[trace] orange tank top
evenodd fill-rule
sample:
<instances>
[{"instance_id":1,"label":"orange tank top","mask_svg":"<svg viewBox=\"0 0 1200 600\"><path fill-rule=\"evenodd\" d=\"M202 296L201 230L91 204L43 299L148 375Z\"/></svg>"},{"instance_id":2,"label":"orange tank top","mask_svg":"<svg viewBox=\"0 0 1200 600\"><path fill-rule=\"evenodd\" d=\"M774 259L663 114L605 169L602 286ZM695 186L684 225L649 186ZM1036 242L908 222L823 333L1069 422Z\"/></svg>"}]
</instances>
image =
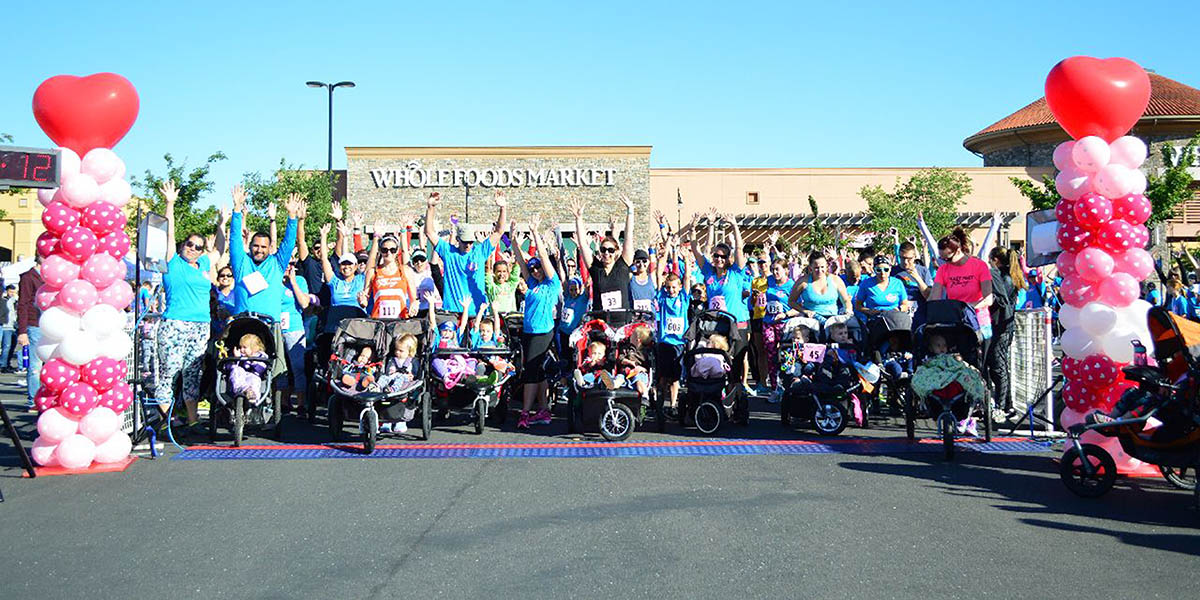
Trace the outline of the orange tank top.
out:
<instances>
[{"instance_id":1,"label":"orange tank top","mask_svg":"<svg viewBox=\"0 0 1200 600\"><path fill-rule=\"evenodd\" d=\"M387 274L380 270L376 270L372 285L372 292L374 301L372 318L384 319L405 318L409 317L409 308L411 301L407 279L402 268L398 268L396 274Z\"/></svg>"}]
</instances>

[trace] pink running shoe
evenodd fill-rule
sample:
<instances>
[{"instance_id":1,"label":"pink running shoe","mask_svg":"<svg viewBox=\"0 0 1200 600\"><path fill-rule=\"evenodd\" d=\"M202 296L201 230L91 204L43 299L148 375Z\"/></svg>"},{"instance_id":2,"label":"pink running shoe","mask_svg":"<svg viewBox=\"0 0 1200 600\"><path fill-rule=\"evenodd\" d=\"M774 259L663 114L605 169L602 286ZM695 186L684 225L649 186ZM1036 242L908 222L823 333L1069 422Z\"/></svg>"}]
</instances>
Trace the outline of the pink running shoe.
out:
<instances>
[{"instance_id":1,"label":"pink running shoe","mask_svg":"<svg viewBox=\"0 0 1200 600\"><path fill-rule=\"evenodd\" d=\"M546 409L542 409L535 414L528 422L532 425L549 425L552 421L552 415L550 411Z\"/></svg>"},{"instance_id":2,"label":"pink running shoe","mask_svg":"<svg viewBox=\"0 0 1200 600\"><path fill-rule=\"evenodd\" d=\"M530 417L529 413L525 411L521 411L517 425L517 429L528 429L530 424Z\"/></svg>"}]
</instances>

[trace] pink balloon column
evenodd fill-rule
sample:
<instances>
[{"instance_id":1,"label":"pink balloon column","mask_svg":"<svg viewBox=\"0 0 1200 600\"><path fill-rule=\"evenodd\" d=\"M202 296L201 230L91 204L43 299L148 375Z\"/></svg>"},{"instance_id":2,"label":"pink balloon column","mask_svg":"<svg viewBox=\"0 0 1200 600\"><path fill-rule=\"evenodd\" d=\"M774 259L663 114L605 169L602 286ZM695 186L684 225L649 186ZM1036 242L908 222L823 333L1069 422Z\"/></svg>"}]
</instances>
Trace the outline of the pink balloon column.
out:
<instances>
[{"instance_id":1,"label":"pink balloon column","mask_svg":"<svg viewBox=\"0 0 1200 600\"><path fill-rule=\"evenodd\" d=\"M130 186L121 179L126 167L113 151L102 147L90 151L81 159L70 149L63 148L62 188L38 194L46 208L42 217L48 231L38 239L38 253L44 257L42 272L46 283L38 290L37 303L43 310L39 323L43 336L37 350L45 360L40 376L43 385L34 402L41 413L38 420L39 436L34 444L33 460L42 465L81 469L94 464L115 463L127 459L131 449L131 438L120 430L122 413L132 401L124 359L131 346L124 329L125 312L133 297L129 283L123 280L124 269L121 259L130 251L130 240L122 230L126 221L122 208L130 199Z\"/></svg>"},{"instance_id":2,"label":"pink balloon column","mask_svg":"<svg viewBox=\"0 0 1200 600\"><path fill-rule=\"evenodd\" d=\"M1144 224L1151 214L1151 204L1144 195L1147 177L1139 170L1147 156L1147 147L1140 139L1126 135L1109 142L1093 134L1060 144L1054 151L1054 162L1059 171L1055 185L1061 198L1055 209L1059 224L1057 240L1063 250L1057 265L1064 278L1061 289L1066 304L1059 313L1065 330L1061 338L1065 384L1061 396L1066 406L1061 420L1065 427L1083 421L1087 413L1097 410L1108 411L1133 384L1125 380L1121 368L1134 361L1134 341L1149 349L1153 347L1147 324L1148 303L1139 299L1141 282L1153 271L1153 259L1144 248L1150 236ZM1116 439L1089 432L1083 440L1103 447L1113 456L1121 472L1132 472L1144 465L1124 453Z\"/></svg>"}]
</instances>

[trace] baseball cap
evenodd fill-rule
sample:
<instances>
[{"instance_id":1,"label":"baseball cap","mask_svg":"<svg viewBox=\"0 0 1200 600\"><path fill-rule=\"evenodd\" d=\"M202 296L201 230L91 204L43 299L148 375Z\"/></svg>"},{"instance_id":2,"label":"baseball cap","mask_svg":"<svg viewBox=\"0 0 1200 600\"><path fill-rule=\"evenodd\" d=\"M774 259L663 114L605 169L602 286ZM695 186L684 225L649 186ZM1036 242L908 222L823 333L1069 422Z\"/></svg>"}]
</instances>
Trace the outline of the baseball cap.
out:
<instances>
[{"instance_id":1,"label":"baseball cap","mask_svg":"<svg viewBox=\"0 0 1200 600\"><path fill-rule=\"evenodd\" d=\"M532 269L541 267L541 263L540 259L536 257L533 257L528 260L527 264L527 268Z\"/></svg>"},{"instance_id":2,"label":"baseball cap","mask_svg":"<svg viewBox=\"0 0 1200 600\"><path fill-rule=\"evenodd\" d=\"M421 251L417 251L412 254L411 261L414 262L423 261L427 260L426 252Z\"/></svg>"},{"instance_id":3,"label":"baseball cap","mask_svg":"<svg viewBox=\"0 0 1200 600\"><path fill-rule=\"evenodd\" d=\"M890 267L890 262L885 255L876 255L874 259L874 266L886 265Z\"/></svg>"},{"instance_id":4,"label":"baseball cap","mask_svg":"<svg viewBox=\"0 0 1200 600\"><path fill-rule=\"evenodd\" d=\"M635 250L633 258L634 261L643 260L649 260L649 254L644 249L638 248L640 249Z\"/></svg>"},{"instance_id":5,"label":"baseball cap","mask_svg":"<svg viewBox=\"0 0 1200 600\"><path fill-rule=\"evenodd\" d=\"M468 243L472 243L476 240L465 224L459 224L456 228L456 232L455 239L459 242Z\"/></svg>"},{"instance_id":6,"label":"baseball cap","mask_svg":"<svg viewBox=\"0 0 1200 600\"><path fill-rule=\"evenodd\" d=\"M350 253L342 253L338 259L339 264L344 264L348 263L351 264L355 264L358 262L354 254Z\"/></svg>"}]
</instances>

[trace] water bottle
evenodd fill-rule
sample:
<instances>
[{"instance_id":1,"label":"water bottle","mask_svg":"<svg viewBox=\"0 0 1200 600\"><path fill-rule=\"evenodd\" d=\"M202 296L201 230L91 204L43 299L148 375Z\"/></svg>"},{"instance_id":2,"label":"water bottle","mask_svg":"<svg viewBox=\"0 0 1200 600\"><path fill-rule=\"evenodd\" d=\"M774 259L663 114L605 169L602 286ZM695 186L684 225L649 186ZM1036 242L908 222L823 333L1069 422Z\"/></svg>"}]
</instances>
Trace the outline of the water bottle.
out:
<instances>
[{"instance_id":1,"label":"water bottle","mask_svg":"<svg viewBox=\"0 0 1200 600\"><path fill-rule=\"evenodd\" d=\"M1132 340L1132 344L1134 348L1134 353L1133 364L1136 366L1147 366L1148 362L1146 348L1139 340Z\"/></svg>"},{"instance_id":2,"label":"water bottle","mask_svg":"<svg viewBox=\"0 0 1200 600\"><path fill-rule=\"evenodd\" d=\"M29 368L29 345L27 344L23 346L22 345L21 362L22 369L27 371Z\"/></svg>"}]
</instances>

